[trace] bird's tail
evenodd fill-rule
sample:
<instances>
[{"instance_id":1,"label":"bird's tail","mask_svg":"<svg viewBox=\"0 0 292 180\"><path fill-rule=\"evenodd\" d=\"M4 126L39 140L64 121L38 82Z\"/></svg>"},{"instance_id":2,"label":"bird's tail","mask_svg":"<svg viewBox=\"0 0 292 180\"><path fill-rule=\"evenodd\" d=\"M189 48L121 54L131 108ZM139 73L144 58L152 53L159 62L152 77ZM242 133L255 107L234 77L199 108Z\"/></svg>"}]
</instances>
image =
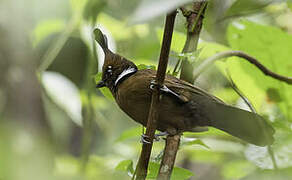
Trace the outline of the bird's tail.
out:
<instances>
[{"instance_id":1,"label":"bird's tail","mask_svg":"<svg viewBox=\"0 0 292 180\"><path fill-rule=\"evenodd\" d=\"M272 144L274 140L273 135L275 131L272 126L267 123L262 117L257 114L243 110L230 106L217 103L219 104L214 104L215 108L212 108L214 112L210 112L208 115L211 121L211 126L215 127L228 133L232 135L248 142L260 146L264 146Z\"/></svg>"}]
</instances>

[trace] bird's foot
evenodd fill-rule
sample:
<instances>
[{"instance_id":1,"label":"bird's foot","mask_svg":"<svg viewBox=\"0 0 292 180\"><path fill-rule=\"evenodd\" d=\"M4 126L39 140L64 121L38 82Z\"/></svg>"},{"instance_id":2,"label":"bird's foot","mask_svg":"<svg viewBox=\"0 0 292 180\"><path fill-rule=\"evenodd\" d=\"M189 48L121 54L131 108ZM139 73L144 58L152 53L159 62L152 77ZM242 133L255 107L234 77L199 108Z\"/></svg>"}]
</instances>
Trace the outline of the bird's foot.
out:
<instances>
[{"instance_id":1,"label":"bird's foot","mask_svg":"<svg viewBox=\"0 0 292 180\"><path fill-rule=\"evenodd\" d=\"M160 137L169 135L169 133L167 132L161 132L159 133L154 135L154 139L155 141L159 141L160 139ZM148 138L149 140L149 136L145 134L143 134L142 133L140 142L144 144L151 144L151 142L145 139Z\"/></svg>"},{"instance_id":2,"label":"bird's foot","mask_svg":"<svg viewBox=\"0 0 292 180\"><path fill-rule=\"evenodd\" d=\"M187 100L178 94L171 90L165 85L163 85L159 88L160 90L160 91L165 93L170 94L176 97L176 99L177 97L179 101L183 103L187 102ZM156 81L154 80L153 79L150 83L150 89L153 90L156 88L157 88L158 85Z\"/></svg>"},{"instance_id":3,"label":"bird's foot","mask_svg":"<svg viewBox=\"0 0 292 180\"><path fill-rule=\"evenodd\" d=\"M145 144L151 144L151 142L145 139L150 137L145 134L142 134L141 136L140 143Z\"/></svg>"},{"instance_id":4,"label":"bird's foot","mask_svg":"<svg viewBox=\"0 0 292 180\"><path fill-rule=\"evenodd\" d=\"M159 141L160 139L160 137L164 136L168 136L169 134L169 133L165 131L166 132L161 132L157 134L154 135L154 137L155 141Z\"/></svg>"}]
</instances>

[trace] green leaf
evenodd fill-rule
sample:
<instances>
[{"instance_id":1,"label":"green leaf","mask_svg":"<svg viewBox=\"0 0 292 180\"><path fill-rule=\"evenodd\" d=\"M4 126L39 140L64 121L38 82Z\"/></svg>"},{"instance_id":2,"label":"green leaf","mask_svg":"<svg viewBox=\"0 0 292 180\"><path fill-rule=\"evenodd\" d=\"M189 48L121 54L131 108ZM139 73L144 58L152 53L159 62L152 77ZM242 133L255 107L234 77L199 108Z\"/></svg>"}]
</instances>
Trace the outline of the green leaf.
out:
<instances>
[{"instance_id":1,"label":"green leaf","mask_svg":"<svg viewBox=\"0 0 292 180\"><path fill-rule=\"evenodd\" d=\"M46 20L39 23L38 24L34 30L33 33L33 46L36 46L40 42L50 35L54 33L60 32L65 28L65 24L63 20L57 19L49 19L51 20Z\"/></svg>"},{"instance_id":2,"label":"green leaf","mask_svg":"<svg viewBox=\"0 0 292 180\"><path fill-rule=\"evenodd\" d=\"M54 102L62 109L66 112L69 117L73 120L73 122L81 126L82 126L83 117L82 116L82 103L81 99L80 92L77 86L65 76L59 73L51 71L47 71L43 73L42 78L42 82L43 86L46 91L47 94L51 99Z\"/></svg>"},{"instance_id":3,"label":"green leaf","mask_svg":"<svg viewBox=\"0 0 292 180\"><path fill-rule=\"evenodd\" d=\"M213 96L214 95L220 99L222 99L225 103L230 104L235 104L239 97L237 93L233 90L235 89L229 88L223 88L221 89L217 89L213 92Z\"/></svg>"},{"instance_id":4,"label":"green leaf","mask_svg":"<svg viewBox=\"0 0 292 180\"><path fill-rule=\"evenodd\" d=\"M286 180L291 179L292 175L292 169L291 167L289 168L274 170L258 170L247 176L239 180Z\"/></svg>"},{"instance_id":5,"label":"green leaf","mask_svg":"<svg viewBox=\"0 0 292 180\"><path fill-rule=\"evenodd\" d=\"M70 0L70 4L72 9L72 11L77 12L81 12L86 4L87 2L87 0Z\"/></svg>"},{"instance_id":6,"label":"green leaf","mask_svg":"<svg viewBox=\"0 0 292 180\"><path fill-rule=\"evenodd\" d=\"M143 0L138 6L138 7L135 11L130 17L132 17L130 20L130 22L134 24L148 21L153 18L171 11L185 4L191 2L198 1L200 0Z\"/></svg>"},{"instance_id":7,"label":"green leaf","mask_svg":"<svg viewBox=\"0 0 292 180\"><path fill-rule=\"evenodd\" d=\"M100 13L98 16L97 22L99 23L111 32L111 34L114 38L116 41L123 40L128 40L134 36L132 35L138 35L138 37L145 37L149 32L149 26L146 24L141 24L133 26L127 26L127 24L126 23L104 13Z\"/></svg>"},{"instance_id":8,"label":"green leaf","mask_svg":"<svg viewBox=\"0 0 292 180\"><path fill-rule=\"evenodd\" d=\"M229 17L232 16L236 16L249 15L258 12L263 8L267 6L271 1L271 0L236 0L226 12L225 16Z\"/></svg>"},{"instance_id":9,"label":"green leaf","mask_svg":"<svg viewBox=\"0 0 292 180\"><path fill-rule=\"evenodd\" d=\"M148 167L148 171L147 178L152 179L156 179L158 174L160 165L159 164L154 162L150 162Z\"/></svg>"},{"instance_id":10,"label":"green leaf","mask_svg":"<svg viewBox=\"0 0 292 180\"><path fill-rule=\"evenodd\" d=\"M107 157L103 156L91 155L87 163L85 173L83 171L82 173L80 172L83 176L84 177L80 179L89 179L93 180L102 179L108 180L106 179L116 179L120 178L121 179L126 179L122 177L129 177L123 173L124 174L119 173L122 171L113 171L113 168L111 163L108 162L112 161L116 161L117 160L113 157Z\"/></svg>"},{"instance_id":11,"label":"green leaf","mask_svg":"<svg viewBox=\"0 0 292 180\"><path fill-rule=\"evenodd\" d=\"M240 50L256 58L261 63L273 72L286 76L292 76L291 72L292 64L291 58L292 40L292 36L275 27L261 25L246 21L240 21L229 26L227 33L227 38L230 45L233 49ZM272 88L274 92L280 92L282 101L277 101L277 104L286 118L292 121L292 86L290 86L285 83L265 75L257 68L248 62L242 59L238 59L233 61L229 60L227 62L231 76L239 88L255 106L258 111L262 105L268 98L268 89Z\"/></svg>"},{"instance_id":12,"label":"green leaf","mask_svg":"<svg viewBox=\"0 0 292 180\"><path fill-rule=\"evenodd\" d=\"M211 148L204 143L204 142L199 139L194 139L196 140L186 141L181 144L184 145L190 146L195 145L199 145L204 147L208 149L209 149Z\"/></svg>"},{"instance_id":13,"label":"green leaf","mask_svg":"<svg viewBox=\"0 0 292 180\"><path fill-rule=\"evenodd\" d=\"M275 140L275 141L272 146L272 147L277 165L279 169L282 168L292 167L292 152L289 150L292 149L292 143L291 139L292 139L291 129L287 131L286 130L278 129L277 127L276 132L274 136ZM245 150L245 155L248 160L257 166L263 169L272 169L273 165L270 154L269 155L267 147L262 147L251 145L249 145Z\"/></svg>"},{"instance_id":14,"label":"green leaf","mask_svg":"<svg viewBox=\"0 0 292 180\"><path fill-rule=\"evenodd\" d=\"M156 70L156 67L154 65L150 65L140 64L137 66L139 70L148 69Z\"/></svg>"},{"instance_id":15,"label":"green leaf","mask_svg":"<svg viewBox=\"0 0 292 180\"><path fill-rule=\"evenodd\" d=\"M255 170L256 170L256 165L255 167L252 163L245 160L237 160L233 161L228 161L223 164L222 171L222 175L227 179L239 179L251 173Z\"/></svg>"},{"instance_id":16,"label":"green leaf","mask_svg":"<svg viewBox=\"0 0 292 180\"><path fill-rule=\"evenodd\" d=\"M134 172L133 165L133 161L131 160L123 160L125 161L121 161L115 168L115 170L120 171L122 171L133 174Z\"/></svg>"},{"instance_id":17,"label":"green leaf","mask_svg":"<svg viewBox=\"0 0 292 180\"><path fill-rule=\"evenodd\" d=\"M178 167L174 167L172 173L171 178L169 179L174 180L183 180L188 179L194 175L192 172L186 169ZM156 179L159 171L160 165L160 164L154 162L150 162L149 164L149 168L147 176L147 178L152 179Z\"/></svg>"},{"instance_id":18,"label":"green leaf","mask_svg":"<svg viewBox=\"0 0 292 180\"><path fill-rule=\"evenodd\" d=\"M106 87L102 87L104 88L99 88L99 89L106 98L110 100L114 101L114 98L112 94L108 88ZM97 73L95 77L95 79L96 85L102 78L102 73L100 72L101 73Z\"/></svg>"},{"instance_id":19,"label":"green leaf","mask_svg":"<svg viewBox=\"0 0 292 180\"><path fill-rule=\"evenodd\" d=\"M69 156L60 156L62 157L57 157L55 160L55 168L56 174L70 176L75 176L79 173L80 163L76 158Z\"/></svg>"},{"instance_id":20,"label":"green leaf","mask_svg":"<svg viewBox=\"0 0 292 180\"><path fill-rule=\"evenodd\" d=\"M89 20L93 20L91 21L95 22L98 14L105 6L106 5L106 1L104 0L88 0L88 1L85 6L85 11L84 9L83 15L84 19Z\"/></svg>"},{"instance_id":21,"label":"green leaf","mask_svg":"<svg viewBox=\"0 0 292 180\"><path fill-rule=\"evenodd\" d=\"M292 12L292 2L287 2L288 9L289 8Z\"/></svg>"},{"instance_id":22,"label":"green leaf","mask_svg":"<svg viewBox=\"0 0 292 180\"><path fill-rule=\"evenodd\" d=\"M172 174L170 179L173 180L183 180L191 178L194 174L190 171L186 169L178 167L174 167Z\"/></svg>"},{"instance_id":23,"label":"green leaf","mask_svg":"<svg viewBox=\"0 0 292 180\"><path fill-rule=\"evenodd\" d=\"M131 128L124 131L123 132L118 138L116 141L116 142L120 142L131 138L138 137L140 136L142 132L141 127L133 127L135 128Z\"/></svg>"},{"instance_id":24,"label":"green leaf","mask_svg":"<svg viewBox=\"0 0 292 180\"><path fill-rule=\"evenodd\" d=\"M184 46L184 44L186 40L186 36L185 34L180 32L174 31L173 34L172 39L171 50L177 52L177 53L181 52ZM157 28L156 31L157 37L160 41L160 45L162 44L163 34L163 29L161 28Z\"/></svg>"}]
</instances>

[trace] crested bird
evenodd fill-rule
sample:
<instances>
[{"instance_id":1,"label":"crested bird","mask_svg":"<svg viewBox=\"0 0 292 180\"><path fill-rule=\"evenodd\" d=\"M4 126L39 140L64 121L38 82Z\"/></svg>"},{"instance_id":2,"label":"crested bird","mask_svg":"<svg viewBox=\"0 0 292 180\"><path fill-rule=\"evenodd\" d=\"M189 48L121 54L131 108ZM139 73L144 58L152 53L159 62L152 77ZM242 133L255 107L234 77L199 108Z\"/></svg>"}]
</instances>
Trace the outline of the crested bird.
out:
<instances>
[{"instance_id":1,"label":"crested bird","mask_svg":"<svg viewBox=\"0 0 292 180\"><path fill-rule=\"evenodd\" d=\"M158 112L157 126L157 130L172 135L179 134L187 131L192 132L204 131L206 127L210 126L219 129L247 142L253 144L260 146L264 146L272 144L274 140L273 137L274 131L273 127L268 124L263 117L255 113L243 110L226 104L221 100L196 86L170 75L165 76L164 84L160 89L162 95ZM98 29L95 29L94 32L96 40L103 50L105 55L104 63L102 69L102 80L97 84L97 88L105 87L109 88L119 107L129 116L135 121L146 127L147 121L151 100L152 90L155 85L154 81L157 71L149 69L138 70L137 66L131 61L119 55L112 52L108 47L106 36Z\"/></svg>"}]
</instances>

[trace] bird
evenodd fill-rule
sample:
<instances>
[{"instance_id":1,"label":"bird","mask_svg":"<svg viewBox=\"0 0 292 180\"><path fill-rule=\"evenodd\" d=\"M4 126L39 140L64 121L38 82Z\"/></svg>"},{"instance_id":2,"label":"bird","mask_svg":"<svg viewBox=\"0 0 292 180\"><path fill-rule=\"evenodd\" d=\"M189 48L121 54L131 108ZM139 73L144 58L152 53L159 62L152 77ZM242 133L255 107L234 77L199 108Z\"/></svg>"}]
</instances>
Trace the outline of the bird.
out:
<instances>
[{"instance_id":1,"label":"bird","mask_svg":"<svg viewBox=\"0 0 292 180\"><path fill-rule=\"evenodd\" d=\"M262 117L258 114L234 107L223 102L223 101L200 88L183 80L167 74L162 87L160 87L161 94L160 101L160 105L158 111L157 130L169 135L173 135L180 134L184 132L198 132L207 130L206 127L213 127L221 130L229 134L247 142L259 146L264 146L271 145L274 140L273 135L275 131L271 125ZM95 39L104 51L105 56L104 63L102 67L102 80L96 84L97 88L107 87L111 92L118 106L130 117L135 121L146 127L153 89L157 85L154 80L156 76L156 71L151 69L146 69L138 70L137 66L131 61L120 55L113 53L108 47L107 39L100 29L96 28L94 31Z\"/></svg>"}]
</instances>

